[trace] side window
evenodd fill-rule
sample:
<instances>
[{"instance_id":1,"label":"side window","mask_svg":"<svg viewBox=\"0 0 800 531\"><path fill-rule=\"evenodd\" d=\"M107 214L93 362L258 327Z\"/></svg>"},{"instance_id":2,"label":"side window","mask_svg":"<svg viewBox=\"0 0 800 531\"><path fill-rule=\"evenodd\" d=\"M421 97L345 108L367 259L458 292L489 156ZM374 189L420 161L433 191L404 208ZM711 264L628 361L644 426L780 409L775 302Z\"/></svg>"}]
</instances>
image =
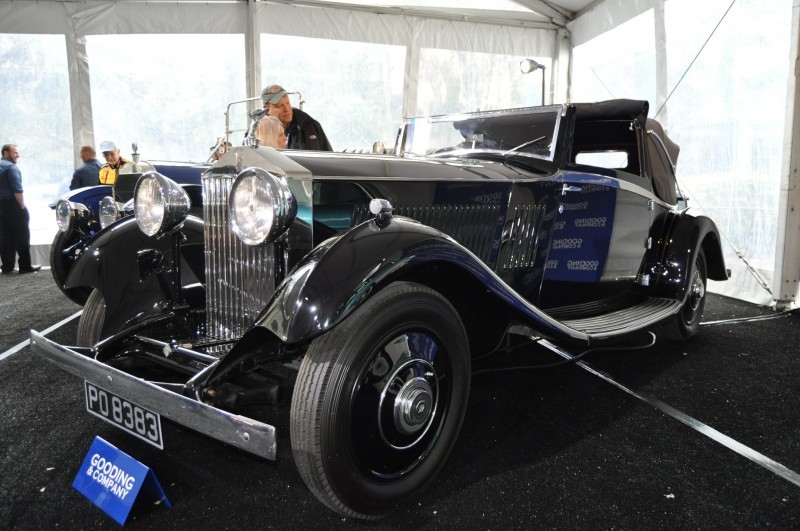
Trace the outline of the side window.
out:
<instances>
[{"instance_id":1,"label":"side window","mask_svg":"<svg viewBox=\"0 0 800 531\"><path fill-rule=\"evenodd\" d=\"M629 120L597 120L595 121L578 121L575 125L572 153L572 162L576 163L617 170L639 176L643 175L640 163L638 145L635 132Z\"/></svg>"},{"instance_id":2,"label":"side window","mask_svg":"<svg viewBox=\"0 0 800 531\"><path fill-rule=\"evenodd\" d=\"M629 164L629 159L627 151L608 150L610 151L581 151L575 154L575 161L577 164L588 165L611 169L619 169L623 170L627 168Z\"/></svg>"},{"instance_id":3,"label":"side window","mask_svg":"<svg viewBox=\"0 0 800 531\"><path fill-rule=\"evenodd\" d=\"M673 205L677 203L677 191L676 178L670 158L660 137L652 131L648 131L647 140L647 149L651 176L653 183L653 187L655 195L667 203Z\"/></svg>"}]
</instances>

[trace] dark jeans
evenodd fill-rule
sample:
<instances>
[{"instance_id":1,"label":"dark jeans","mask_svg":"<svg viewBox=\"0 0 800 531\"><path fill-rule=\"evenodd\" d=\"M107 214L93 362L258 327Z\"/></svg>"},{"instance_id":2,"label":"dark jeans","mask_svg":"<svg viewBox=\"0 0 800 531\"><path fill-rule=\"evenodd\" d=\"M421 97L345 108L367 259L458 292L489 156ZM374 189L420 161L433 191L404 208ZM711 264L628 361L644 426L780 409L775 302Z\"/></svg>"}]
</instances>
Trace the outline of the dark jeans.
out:
<instances>
[{"instance_id":1,"label":"dark jeans","mask_svg":"<svg viewBox=\"0 0 800 531\"><path fill-rule=\"evenodd\" d=\"M2 264L2 271L6 272L14 269L15 261L15 255L19 255L19 269L23 270L31 268L30 245L29 214L27 208L21 209L16 199L1 198L0 203L0 260Z\"/></svg>"}]
</instances>

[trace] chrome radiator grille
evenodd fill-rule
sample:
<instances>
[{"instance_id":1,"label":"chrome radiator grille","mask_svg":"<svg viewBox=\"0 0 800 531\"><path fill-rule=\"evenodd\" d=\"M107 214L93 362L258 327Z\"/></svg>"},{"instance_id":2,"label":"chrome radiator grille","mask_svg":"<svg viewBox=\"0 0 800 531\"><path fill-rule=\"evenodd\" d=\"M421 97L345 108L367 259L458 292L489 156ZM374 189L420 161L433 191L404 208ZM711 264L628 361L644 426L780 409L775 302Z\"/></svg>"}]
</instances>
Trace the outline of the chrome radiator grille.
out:
<instances>
[{"instance_id":1,"label":"chrome radiator grille","mask_svg":"<svg viewBox=\"0 0 800 531\"><path fill-rule=\"evenodd\" d=\"M274 246L251 247L244 244L230 231L228 220L228 197L234 179L234 175L223 175L205 174L203 180L205 235L206 314L206 335L220 340L233 339L240 337L267 303L275 289Z\"/></svg>"}]
</instances>

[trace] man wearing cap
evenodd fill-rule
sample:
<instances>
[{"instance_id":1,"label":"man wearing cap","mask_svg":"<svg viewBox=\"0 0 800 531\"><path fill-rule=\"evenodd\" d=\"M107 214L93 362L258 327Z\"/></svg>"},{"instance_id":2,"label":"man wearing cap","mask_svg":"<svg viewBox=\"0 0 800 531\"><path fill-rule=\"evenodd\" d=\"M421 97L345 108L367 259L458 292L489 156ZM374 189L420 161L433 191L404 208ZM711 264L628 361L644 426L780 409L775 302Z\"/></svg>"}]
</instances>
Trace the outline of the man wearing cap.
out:
<instances>
[{"instance_id":1,"label":"man wearing cap","mask_svg":"<svg viewBox=\"0 0 800 531\"><path fill-rule=\"evenodd\" d=\"M79 188L97 185L99 182L99 172L102 165L96 158L96 150L91 146L87 145L81 147L80 156L84 164L74 171L70 187L70 191Z\"/></svg>"},{"instance_id":2,"label":"man wearing cap","mask_svg":"<svg viewBox=\"0 0 800 531\"><path fill-rule=\"evenodd\" d=\"M100 184L114 185L116 181L120 166L130 161L120 156L118 148L113 141L106 140L100 143L100 150L107 163L100 169L99 176L99 180Z\"/></svg>"},{"instance_id":3,"label":"man wearing cap","mask_svg":"<svg viewBox=\"0 0 800 531\"><path fill-rule=\"evenodd\" d=\"M0 159L0 258L2 274L9 274L14 271L15 259L18 255L19 273L30 273L40 270L42 266L31 264L30 247L29 213L25 204L23 192L21 174L16 163L19 157L18 146L11 144L2 145L2 159Z\"/></svg>"},{"instance_id":4,"label":"man wearing cap","mask_svg":"<svg viewBox=\"0 0 800 531\"><path fill-rule=\"evenodd\" d=\"M268 114L277 118L281 121L285 129L285 133L288 138L287 149L315 150L320 151L333 151L332 147L319 123L305 112L292 107L288 96L289 92L279 85L272 85L265 88L262 93L263 108L268 110Z\"/></svg>"}]
</instances>

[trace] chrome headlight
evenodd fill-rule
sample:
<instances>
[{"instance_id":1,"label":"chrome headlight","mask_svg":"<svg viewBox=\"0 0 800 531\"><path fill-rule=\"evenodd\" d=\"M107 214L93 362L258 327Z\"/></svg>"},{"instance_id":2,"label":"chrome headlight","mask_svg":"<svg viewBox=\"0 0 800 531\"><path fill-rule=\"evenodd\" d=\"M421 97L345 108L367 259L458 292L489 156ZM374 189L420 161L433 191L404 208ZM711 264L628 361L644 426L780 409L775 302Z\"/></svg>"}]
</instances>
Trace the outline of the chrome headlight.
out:
<instances>
[{"instance_id":1,"label":"chrome headlight","mask_svg":"<svg viewBox=\"0 0 800 531\"><path fill-rule=\"evenodd\" d=\"M103 229L117 220L119 216L119 213L116 202L112 196L106 196L99 202L99 219L100 225Z\"/></svg>"},{"instance_id":2,"label":"chrome headlight","mask_svg":"<svg viewBox=\"0 0 800 531\"><path fill-rule=\"evenodd\" d=\"M80 203L73 203L66 199L62 199L57 202L55 210L57 224L61 232L67 232L73 227L78 220L88 219L89 215L89 208Z\"/></svg>"},{"instance_id":3,"label":"chrome headlight","mask_svg":"<svg viewBox=\"0 0 800 531\"><path fill-rule=\"evenodd\" d=\"M229 209L231 229L244 244L254 246L272 242L287 231L294 220L297 212L297 203L284 179L259 168L248 168L241 172L233 183L229 198Z\"/></svg>"},{"instance_id":4,"label":"chrome headlight","mask_svg":"<svg viewBox=\"0 0 800 531\"><path fill-rule=\"evenodd\" d=\"M148 236L163 234L181 225L188 215L191 205L188 194L177 183L155 171L151 171L143 174L137 181L134 192L134 213L140 229Z\"/></svg>"}]
</instances>

